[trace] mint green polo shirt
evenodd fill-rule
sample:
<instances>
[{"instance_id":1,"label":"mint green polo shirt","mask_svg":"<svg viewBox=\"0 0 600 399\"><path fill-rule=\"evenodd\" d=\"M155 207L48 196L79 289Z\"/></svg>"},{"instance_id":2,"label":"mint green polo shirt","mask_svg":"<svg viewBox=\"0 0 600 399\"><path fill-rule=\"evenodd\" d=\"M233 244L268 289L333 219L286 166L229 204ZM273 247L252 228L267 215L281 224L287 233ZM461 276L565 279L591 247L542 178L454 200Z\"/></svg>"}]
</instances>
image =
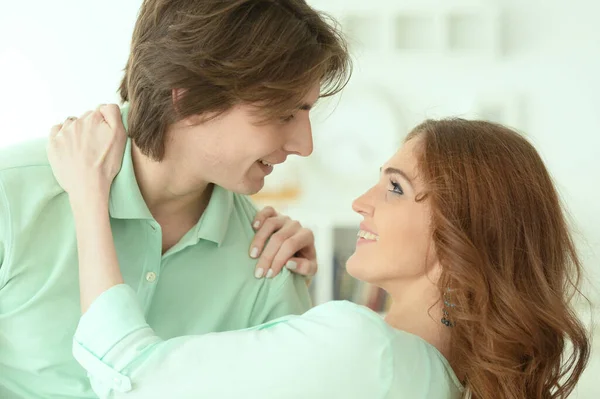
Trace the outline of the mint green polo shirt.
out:
<instances>
[{"instance_id":1,"label":"mint green polo shirt","mask_svg":"<svg viewBox=\"0 0 600 399\"><path fill-rule=\"evenodd\" d=\"M254 279L255 261L247 254L254 234L251 225L256 210L246 197L215 187L207 209L197 224L171 249L162 256L161 228L153 218L143 200L135 178L131 155L131 142L127 143L121 170L112 186L110 198L110 217L117 251L125 283L133 289L148 323L163 340L184 335L248 328L288 314L300 314L310 308L310 300L304 279L285 270L274 279ZM95 398L84 369L77 363L72 354L72 341L80 316L77 250L74 223L67 195L56 182L47 159L45 138L0 150L0 398Z\"/></svg>"}]
</instances>

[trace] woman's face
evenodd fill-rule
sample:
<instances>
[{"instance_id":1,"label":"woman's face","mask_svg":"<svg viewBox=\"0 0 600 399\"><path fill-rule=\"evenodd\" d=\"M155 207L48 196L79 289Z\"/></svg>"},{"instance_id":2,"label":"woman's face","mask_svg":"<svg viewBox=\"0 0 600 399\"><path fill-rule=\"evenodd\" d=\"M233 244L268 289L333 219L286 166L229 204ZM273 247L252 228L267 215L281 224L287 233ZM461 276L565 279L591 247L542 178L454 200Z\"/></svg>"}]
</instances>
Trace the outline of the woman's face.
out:
<instances>
[{"instance_id":1,"label":"woman's face","mask_svg":"<svg viewBox=\"0 0 600 399\"><path fill-rule=\"evenodd\" d=\"M353 210L363 216L355 252L347 262L347 271L355 278L377 285L387 290L399 284L403 286L428 274L437 263L434 252L430 226L430 209L428 199L417 202L416 198L424 189L417 167L416 152L420 146L418 137L406 142L400 149L382 168L378 183L353 202Z\"/></svg>"}]
</instances>

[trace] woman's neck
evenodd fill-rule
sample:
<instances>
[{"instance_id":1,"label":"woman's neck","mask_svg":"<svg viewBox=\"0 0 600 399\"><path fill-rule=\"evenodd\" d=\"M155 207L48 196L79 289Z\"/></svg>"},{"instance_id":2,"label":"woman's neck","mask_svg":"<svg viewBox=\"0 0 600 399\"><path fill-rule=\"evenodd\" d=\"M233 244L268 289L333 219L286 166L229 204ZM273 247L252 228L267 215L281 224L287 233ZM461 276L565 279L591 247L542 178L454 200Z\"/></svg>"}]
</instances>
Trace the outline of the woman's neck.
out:
<instances>
[{"instance_id":1,"label":"woman's neck","mask_svg":"<svg viewBox=\"0 0 600 399\"><path fill-rule=\"evenodd\" d=\"M450 328L442 323L443 311L444 303L439 294L439 289L429 281L424 284L415 283L408 286L398 287L394 290L388 291L392 298L392 305L384 320L392 327L418 336L438 349L450 362Z\"/></svg>"}]
</instances>

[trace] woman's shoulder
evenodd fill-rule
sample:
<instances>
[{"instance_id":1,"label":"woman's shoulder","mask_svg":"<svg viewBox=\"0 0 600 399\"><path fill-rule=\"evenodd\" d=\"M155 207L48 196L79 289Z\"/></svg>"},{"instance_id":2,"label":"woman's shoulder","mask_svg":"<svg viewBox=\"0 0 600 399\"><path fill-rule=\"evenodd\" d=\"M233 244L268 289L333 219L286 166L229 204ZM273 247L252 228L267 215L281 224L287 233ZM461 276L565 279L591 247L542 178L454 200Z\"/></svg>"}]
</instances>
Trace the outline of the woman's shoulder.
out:
<instances>
[{"instance_id":1,"label":"woman's shoulder","mask_svg":"<svg viewBox=\"0 0 600 399\"><path fill-rule=\"evenodd\" d=\"M386 329L387 325L381 316L365 307L346 301L331 301L313 308L300 317L296 318L289 323L290 328L301 330L314 337L318 337L324 342L328 342L328 352L333 354L337 349L350 355L356 357L376 352L387 352L390 345L390 338ZM347 353L349 348L353 348L353 353Z\"/></svg>"},{"instance_id":2,"label":"woman's shoulder","mask_svg":"<svg viewBox=\"0 0 600 399\"><path fill-rule=\"evenodd\" d=\"M391 342L394 376L391 389L392 392L406 392L408 387L415 390L412 397L459 398L464 389L446 358L432 345L420 337L404 331L394 330Z\"/></svg>"},{"instance_id":3,"label":"woman's shoulder","mask_svg":"<svg viewBox=\"0 0 600 399\"><path fill-rule=\"evenodd\" d=\"M392 355L397 358L396 367L411 367L415 359L428 359L427 363L440 365L445 368L450 366L441 353L432 345L417 335L396 329L387 324L382 316L366 307L347 301L333 301L313 308L305 314L312 320L322 319L336 327L344 327L349 334L355 333L361 335L366 335L370 337L379 336L380 342L385 344Z\"/></svg>"},{"instance_id":4,"label":"woman's shoulder","mask_svg":"<svg viewBox=\"0 0 600 399\"><path fill-rule=\"evenodd\" d=\"M306 313L320 314L323 313L329 313L337 315L348 316L364 317L382 320L381 316L364 306L345 300L337 300L333 301L330 301L314 307Z\"/></svg>"},{"instance_id":5,"label":"woman's shoulder","mask_svg":"<svg viewBox=\"0 0 600 399\"><path fill-rule=\"evenodd\" d=\"M379 314L363 306L345 300L343 301L333 301L317 306L306 312L304 316L313 319L327 320L327 322L333 326L349 327L353 330L365 332L369 334L377 333L387 337L388 333L387 328L387 324Z\"/></svg>"},{"instance_id":6,"label":"woman's shoulder","mask_svg":"<svg viewBox=\"0 0 600 399\"><path fill-rule=\"evenodd\" d=\"M314 308L307 312L311 320L330 324L331 330L342 333L347 347L352 346L355 350L373 353L377 353L378 365L373 367L381 377L381 381L386 380L390 388L390 397L401 392L400 397L423 398L459 398L462 387L448 362L438 350L420 337L407 332L395 329L388 325L381 315L365 307L346 301L333 301Z\"/></svg>"}]
</instances>

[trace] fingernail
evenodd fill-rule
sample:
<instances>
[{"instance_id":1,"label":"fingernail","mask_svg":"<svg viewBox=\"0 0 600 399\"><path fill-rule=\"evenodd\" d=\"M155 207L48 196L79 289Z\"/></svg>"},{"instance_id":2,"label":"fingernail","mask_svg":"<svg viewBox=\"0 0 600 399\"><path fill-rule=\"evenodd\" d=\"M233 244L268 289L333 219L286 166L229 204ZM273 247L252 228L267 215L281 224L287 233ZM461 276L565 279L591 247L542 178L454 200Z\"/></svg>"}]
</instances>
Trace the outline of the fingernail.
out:
<instances>
[{"instance_id":1,"label":"fingernail","mask_svg":"<svg viewBox=\"0 0 600 399\"><path fill-rule=\"evenodd\" d=\"M288 261L285 266L288 270L296 270L297 268L297 263L294 261Z\"/></svg>"},{"instance_id":2,"label":"fingernail","mask_svg":"<svg viewBox=\"0 0 600 399\"><path fill-rule=\"evenodd\" d=\"M268 279L272 278L274 273L272 269L269 269L266 275L267 280Z\"/></svg>"},{"instance_id":3,"label":"fingernail","mask_svg":"<svg viewBox=\"0 0 600 399\"><path fill-rule=\"evenodd\" d=\"M260 279L263 277L264 270L262 268L258 268L257 270L256 268L255 274L255 278Z\"/></svg>"},{"instance_id":4,"label":"fingernail","mask_svg":"<svg viewBox=\"0 0 600 399\"><path fill-rule=\"evenodd\" d=\"M250 255L251 258L256 258L258 255L258 249L259 248L256 247L252 248Z\"/></svg>"},{"instance_id":5,"label":"fingernail","mask_svg":"<svg viewBox=\"0 0 600 399\"><path fill-rule=\"evenodd\" d=\"M258 221L255 221L253 225L254 229L258 229L260 225L260 221L256 220Z\"/></svg>"}]
</instances>

